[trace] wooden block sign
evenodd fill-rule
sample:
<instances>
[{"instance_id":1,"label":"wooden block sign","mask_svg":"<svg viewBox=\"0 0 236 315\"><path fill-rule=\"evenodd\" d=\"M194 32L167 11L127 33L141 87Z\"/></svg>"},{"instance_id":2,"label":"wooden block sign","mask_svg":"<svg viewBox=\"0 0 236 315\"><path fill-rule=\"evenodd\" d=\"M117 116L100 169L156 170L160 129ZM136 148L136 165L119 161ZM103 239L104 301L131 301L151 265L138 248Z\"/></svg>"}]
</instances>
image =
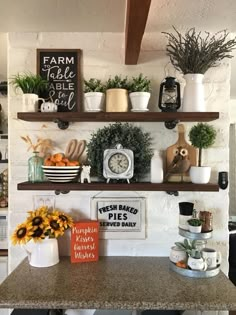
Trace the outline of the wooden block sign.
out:
<instances>
[{"instance_id":1,"label":"wooden block sign","mask_svg":"<svg viewBox=\"0 0 236 315\"><path fill-rule=\"evenodd\" d=\"M82 262L97 261L99 255L98 250L99 228L99 221L85 221L83 222L79 222L75 223L71 231L71 263Z\"/></svg>"},{"instance_id":2,"label":"wooden block sign","mask_svg":"<svg viewBox=\"0 0 236 315\"><path fill-rule=\"evenodd\" d=\"M81 72L80 66L81 62L81 50L77 49L37 49L37 73L45 79L49 81L49 92L47 96L51 102L52 100L58 107L58 112L75 112L82 111L82 106L83 94ZM40 96L45 97L45 94Z\"/></svg>"}]
</instances>

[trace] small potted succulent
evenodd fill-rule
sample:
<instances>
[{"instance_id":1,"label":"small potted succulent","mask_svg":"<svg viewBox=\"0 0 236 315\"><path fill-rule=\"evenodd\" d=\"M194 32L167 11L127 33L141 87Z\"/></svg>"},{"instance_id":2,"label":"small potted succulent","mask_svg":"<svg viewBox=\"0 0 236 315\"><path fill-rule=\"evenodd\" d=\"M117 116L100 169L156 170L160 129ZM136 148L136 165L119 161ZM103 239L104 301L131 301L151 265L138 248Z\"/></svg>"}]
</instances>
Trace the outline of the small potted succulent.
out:
<instances>
[{"instance_id":1,"label":"small potted succulent","mask_svg":"<svg viewBox=\"0 0 236 315\"><path fill-rule=\"evenodd\" d=\"M207 269L207 265L206 261L202 258L202 254L200 250L197 248L196 243L197 245L197 240L193 240L186 239L185 238L183 242L176 242L175 245L180 248L186 251L188 258L187 263L189 268L193 270L205 270Z\"/></svg>"},{"instance_id":2,"label":"small potted succulent","mask_svg":"<svg viewBox=\"0 0 236 315\"><path fill-rule=\"evenodd\" d=\"M95 112L102 111L105 99L105 86L101 81L101 80L95 78L91 78L88 80L84 80L84 89L85 107L85 111L91 112Z\"/></svg>"},{"instance_id":3,"label":"small potted succulent","mask_svg":"<svg viewBox=\"0 0 236 315\"><path fill-rule=\"evenodd\" d=\"M147 106L148 108L148 104L151 94L151 81L145 76L141 73L136 77L132 77L129 88L130 92L129 96L131 101L132 109L132 111L148 111Z\"/></svg>"},{"instance_id":4,"label":"small potted succulent","mask_svg":"<svg viewBox=\"0 0 236 315\"><path fill-rule=\"evenodd\" d=\"M196 218L192 218L187 221L189 225L189 231L193 233L201 233L202 225L202 221L200 219Z\"/></svg>"},{"instance_id":5,"label":"small potted succulent","mask_svg":"<svg viewBox=\"0 0 236 315\"><path fill-rule=\"evenodd\" d=\"M121 78L123 77L117 75L113 78L109 78L106 83L106 112L127 112L128 110L128 94L129 86L128 79L127 77Z\"/></svg>"},{"instance_id":6,"label":"small potted succulent","mask_svg":"<svg viewBox=\"0 0 236 315\"><path fill-rule=\"evenodd\" d=\"M49 82L41 77L40 75L36 75L31 73L26 73L22 74L18 74L14 76L10 79L10 82L16 90L19 89L23 92L23 111L38 111L38 100L43 100L44 103L44 99L39 98L39 94L43 92L47 91Z\"/></svg>"},{"instance_id":7,"label":"small potted succulent","mask_svg":"<svg viewBox=\"0 0 236 315\"><path fill-rule=\"evenodd\" d=\"M202 149L204 149L208 148L214 144L216 136L216 131L214 127L206 123L197 123L199 124L193 126L190 130L189 134L189 138L191 143L194 147L198 148L198 166L191 166L190 171L190 178L192 182L192 183L199 184L205 184L209 182L211 174L211 167L207 166L202 166Z\"/></svg>"}]
</instances>

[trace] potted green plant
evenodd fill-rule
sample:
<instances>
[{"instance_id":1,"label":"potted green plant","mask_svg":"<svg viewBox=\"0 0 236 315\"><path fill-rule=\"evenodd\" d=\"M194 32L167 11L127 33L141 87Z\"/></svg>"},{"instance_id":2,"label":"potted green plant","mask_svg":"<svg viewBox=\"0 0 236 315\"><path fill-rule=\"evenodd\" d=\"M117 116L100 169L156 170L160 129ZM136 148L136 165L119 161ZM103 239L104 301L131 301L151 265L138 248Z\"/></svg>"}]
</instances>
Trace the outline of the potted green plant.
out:
<instances>
[{"instance_id":1,"label":"potted green plant","mask_svg":"<svg viewBox=\"0 0 236 315\"><path fill-rule=\"evenodd\" d=\"M167 37L168 41L166 49L167 54L170 58L170 60L175 69L182 72L186 81L186 85L184 89L183 99L182 103L183 111L205 111L203 78L205 73L209 68L218 66L223 58L232 58L231 52L236 46L236 38L228 39L229 33L225 30L216 33L212 35L208 32L203 33L195 31L195 28L191 28L183 35L173 26L175 33L163 32Z\"/></svg>"},{"instance_id":2,"label":"potted green plant","mask_svg":"<svg viewBox=\"0 0 236 315\"><path fill-rule=\"evenodd\" d=\"M206 261L202 258L202 254L200 250L197 248L196 243L197 245L197 240L193 240L185 239L184 240L183 242L176 242L175 245L179 248L183 250L187 253L188 258L187 263L189 268L193 270L205 270L207 269L207 265Z\"/></svg>"},{"instance_id":3,"label":"potted green plant","mask_svg":"<svg viewBox=\"0 0 236 315\"><path fill-rule=\"evenodd\" d=\"M151 94L151 81L145 76L141 73L136 77L132 77L132 79L130 82L129 90L130 92L129 96L131 101L132 109L132 111L142 112L144 111L148 111L147 106L148 108L148 104Z\"/></svg>"},{"instance_id":4,"label":"potted green plant","mask_svg":"<svg viewBox=\"0 0 236 315\"><path fill-rule=\"evenodd\" d=\"M106 112L127 112L128 110L128 91L129 87L128 78L126 77L123 78L119 75L117 75L113 78L109 78L106 83Z\"/></svg>"},{"instance_id":5,"label":"potted green plant","mask_svg":"<svg viewBox=\"0 0 236 315\"><path fill-rule=\"evenodd\" d=\"M85 107L85 111L91 112L95 112L102 111L105 99L105 86L102 82L101 80L95 78L91 78L88 80L84 80L84 87Z\"/></svg>"},{"instance_id":6,"label":"potted green plant","mask_svg":"<svg viewBox=\"0 0 236 315\"><path fill-rule=\"evenodd\" d=\"M194 147L198 148L198 166L191 166L190 171L190 178L193 183L200 184L204 184L209 182L211 173L211 167L206 166L202 166L202 149L206 149L213 145L215 141L216 137L216 131L214 127L206 123L197 123L199 124L193 126L190 130L189 134L189 138L191 143Z\"/></svg>"},{"instance_id":7,"label":"potted green plant","mask_svg":"<svg viewBox=\"0 0 236 315\"><path fill-rule=\"evenodd\" d=\"M193 219L190 219L187 221L189 225L189 231L193 233L201 233L202 225L202 221L200 219L196 218L191 218Z\"/></svg>"},{"instance_id":8,"label":"potted green plant","mask_svg":"<svg viewBox=\"0 0 236 315\"><path fill-rule=\"evenodd\" d=\"M38 111L38 100L43 100L44 103L44 99L38 97L41 92L47 91L48 87L48 81L44 79L39 75L37 75L30 73L26 73L20 74L18 73L17 75L13 76L10 80L10 82L16 90L21 90L23 94L23 111Z\"/></svg>"}]
</instances>

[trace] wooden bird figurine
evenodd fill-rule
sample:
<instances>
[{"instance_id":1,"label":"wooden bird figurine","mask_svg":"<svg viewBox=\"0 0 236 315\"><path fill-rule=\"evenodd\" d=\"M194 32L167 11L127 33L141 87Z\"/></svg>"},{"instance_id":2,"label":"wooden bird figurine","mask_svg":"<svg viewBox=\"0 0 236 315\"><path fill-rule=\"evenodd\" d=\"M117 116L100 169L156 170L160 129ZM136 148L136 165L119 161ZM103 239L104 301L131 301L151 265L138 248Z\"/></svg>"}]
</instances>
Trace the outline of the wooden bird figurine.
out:
<instances>
[{"instance_id":1,"label":"wooden bird figurine","mask_svg":"<svg viewBox=\"0 0 236 315\"><path fill-rule=\"evenodd\" d=\"M183 173L187 172L189 170L191 163L190 165L190 161L188 158L188 150L186 149L181 146L176 149L175 150L174 154L175 154L174 158L167 170L165 177L166 180L170 174Z\"/></svg>"}]
</instances>

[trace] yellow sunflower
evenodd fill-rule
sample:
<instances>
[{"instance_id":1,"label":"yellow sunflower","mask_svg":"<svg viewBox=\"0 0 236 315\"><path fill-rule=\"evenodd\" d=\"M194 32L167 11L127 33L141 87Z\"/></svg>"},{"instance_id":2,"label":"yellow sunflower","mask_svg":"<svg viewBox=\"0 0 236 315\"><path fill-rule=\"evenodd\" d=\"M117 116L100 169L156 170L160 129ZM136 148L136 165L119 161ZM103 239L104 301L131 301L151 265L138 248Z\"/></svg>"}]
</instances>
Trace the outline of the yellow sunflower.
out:
<instances>
[{"instance_id":1,"label":"yellow sunflower","mask_svg":"<svg viewBox=\"0 0 236 315\"><path fill-rule=\"evenodd\" d=\"M47 224L46 231L49 236L55 236L56 238L64 234L64 228L60 226L58 217L54 215L48 215L47 220Z\"/></svg>"},{"instance_id":2,"label":"yellow sunflower","mask_svg":"<svg viewBox=\"0 0 236 315\"><path fill-rule=\"evenodd\" d=\"M60 212L56 210L54 211L53 211L52 215L58 222L61 228L65 228L63 229L65 230L72 227L73 225L73 219L68 215L62 212Z\"/></svg>"},{"instance_id":3,"label":"yellow sunflower","mask_svg":"<svg viewBox=\"0 0 236 315\"><path fill-rule=\"evenodd\" d=\"M43 230L44 230L46 221L47 211L47 207L41 207L34 211L28 211L29 215L27 219L27 222L30 222L35 229L35 231L38 227Z\"/></svg>"},{"instance_id":4,"label":"yellow sunflower","mask_svg":"<svg viewBox=\"0 0 236 315\"><path fill-rule=\"evenodd\" d=\"M32 225L28 223L21 223L23 224L19 224L14 232L11 237L11 238L13 245L20 244L24 244L28 242L31 238L32 230Z\"/></svg>"}]
</instances>

